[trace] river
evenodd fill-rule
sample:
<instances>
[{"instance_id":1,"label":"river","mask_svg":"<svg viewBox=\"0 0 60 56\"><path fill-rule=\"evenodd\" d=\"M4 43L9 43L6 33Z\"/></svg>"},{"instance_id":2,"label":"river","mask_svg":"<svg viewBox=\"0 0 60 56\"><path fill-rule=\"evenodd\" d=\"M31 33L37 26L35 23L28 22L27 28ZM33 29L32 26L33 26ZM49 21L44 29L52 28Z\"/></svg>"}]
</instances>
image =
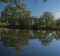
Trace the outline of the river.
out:
<instances>
[{"instance_id":1,"label":"river","mask_svg":"<svg viewBox=\"0 0 60 56\"><path fill-rule=\"evenodd\" d=\"M4 28L6 29L2 28L0 30L0 56L60 56L60 31L53 31L45 30L47 31L39 30L29 30L23 29L25 30L21 29L8 29Z\"/></svg>"}]
</instances>

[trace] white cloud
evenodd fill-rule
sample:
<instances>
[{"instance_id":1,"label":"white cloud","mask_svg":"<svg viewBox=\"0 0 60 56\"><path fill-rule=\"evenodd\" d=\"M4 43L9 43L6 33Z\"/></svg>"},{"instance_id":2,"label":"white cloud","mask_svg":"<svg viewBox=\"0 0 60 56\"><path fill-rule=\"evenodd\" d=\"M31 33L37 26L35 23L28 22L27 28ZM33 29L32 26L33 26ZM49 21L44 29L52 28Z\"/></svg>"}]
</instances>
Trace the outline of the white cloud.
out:
<instances>
[{"instance_id":1,"label":"white cloud","mask_svg":"<svg viewBox=\"0 0 60 56\"><path fill-rule=\"evenodd\" d=\"M60 18L60 12L56 12L54 15L56 20L57 19Z\"/></svg>"}]
</instances>

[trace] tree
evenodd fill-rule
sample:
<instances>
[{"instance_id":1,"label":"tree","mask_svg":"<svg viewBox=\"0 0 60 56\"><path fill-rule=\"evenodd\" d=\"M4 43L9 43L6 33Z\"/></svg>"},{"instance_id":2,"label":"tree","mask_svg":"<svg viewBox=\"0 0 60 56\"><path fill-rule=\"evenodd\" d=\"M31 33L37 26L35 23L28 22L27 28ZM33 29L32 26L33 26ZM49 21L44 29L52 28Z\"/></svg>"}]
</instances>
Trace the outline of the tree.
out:
<instances>
[{"instance_id":1,"label":"tree","mask_svg":"<svg viewBox=\"0 0 60 56\"><path fill-rule=\"evenodd\" d=\"M48 27L49 27L52 22L54 22L54 17L52 13L50 12L44 12L42 18L47 28Z\"/></svg>"},{"instance_id":2,"label":"tree","mask_svg":"<svg viewBox=\"0 0 60 56\"><path fill-rule=\"evenodd\" d=\"M8 22L9 25L13 25L17 23L16 22L17 20L20 26L27 25L29 24L30 11L26 10L24 6L23 2L21 2L21 0L20 1L19 3L18 1L19 6L19 10L15 5L14 7L9 4L5 7L5 10L1 13L2 15L3 20L7 22Z\"/></svg>"},{"instance_id":3,"label":"tree","mask_svg":"<svg viewBox=\"0 0 60 56\"><path fill-rule=\"evenodd\" d=\"M56 27L59 28L60 28L60 19L59 17L56 21Z\"/></svg>"},{"instance_id":4,"label":"tree","mask_svg":"<svg viewBox=\"0 0 60 56\"><path fill-rule=\"evenodd\" d=\"M44 21L42 16L40 16L38 23L39 23L39 27L45 27L45 19Z\"/></svg>"},{"instance_id":5,"label":"tree","mask_svg":"<svg viewBox=\"0 0 60 56\"><path fill-rule=\"evenodd\" d=\"M29 23L30 23L30 11L27 10L25 10L20 14L18 21L21 26L21 24L24 24L25 26L29 26ZM21 21L21 20L23 20ZM20 22L21 21L21 22ZM23 21L23 22L22 22Z\"/></svg>"},{"instance_id":6,"label":"tree","mask_svg":"<svg viewBox=\"0 0 60 56\"><path fill-rule=\"evenodd\" d=\"M18 15L17 8L16 7L6 6L5 10L1 13L1 17L3 21L7 22L7 24L11 25L15 25L16 23L16 22Z\"/></svg>"},{"instance_id":7,"label":"tree","mask_svg":"<svg viewBox=\"0 0 60 56\"><path fill-rule=\"evenodd\" d=\"M9 0L11 2L15 2L16 4L17 0ZM2 0L0 0L4 2L8 2L8 0ZM48 0L43 0L45 2ZM37 0L36 0L34 1L39 1ZM18 1L19 1L20 0L18 0Z\"/></svg>"}]
</instances>

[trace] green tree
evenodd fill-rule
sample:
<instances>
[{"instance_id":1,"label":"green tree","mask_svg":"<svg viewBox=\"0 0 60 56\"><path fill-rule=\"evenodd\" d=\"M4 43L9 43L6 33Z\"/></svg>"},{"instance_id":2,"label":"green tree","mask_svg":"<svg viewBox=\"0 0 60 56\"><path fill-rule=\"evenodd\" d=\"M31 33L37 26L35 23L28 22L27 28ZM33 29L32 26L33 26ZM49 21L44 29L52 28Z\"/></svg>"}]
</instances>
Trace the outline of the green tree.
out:
<instances>
[{"instance_id":1,"label":"green tree","mask_svg":"<svg viewBox=\"0 0 60 56\"><path fill-rule=\"evenodd\" d=\"M24 26L29 26L30 18L30 11L26 10L24 10L19 16L18 22L20 26L26 25Z\"/></svg>"},{"instance_id":2,"label":"green tree","mask_svg":"<svg viewBox=\"0 0 60 56\"><path fill-rule=\"evenodd\" d=\"M56 27L59 28L60 28L60 19L59 17L56 21Z\"/></svg>"},{"instance_id":3,"label":"green tree","mask_svg":"<svg viewBox=\"0 0 60 56\"><path fill-rule=\"evenodd\" d=\"M53 21L54 23L54 17L52 13L50 12L44 12L42 18L46 27L50 27L50 25Z\"/></svg>"},{"instance_id":4,"label":"green tree","mask_svg":"<svg viewBox=\"0 0 60 56\"><path fill-rule=\"evenodd\" d=\"M1 14L2 20L6 22L7 22L7 24L11 25L15 25L16 24L17 16L18 18L17 14L18 16L17 8L9 6L7 6L3 12Z\"/></svg>"},{"instance_id":5,"label":"green tree","mask_svg":"<svg viewBox=\"0 0 60 56\"><path fill-rule=\"evenodd\" d=\"M19 10L15 5L14 7L9 4L5 7L5 10L1 13L2 15L3 21L7 22L9 25L15 25L17 23L21 26L28 25L29 25L29 21L30 17L29 19L30 15L30 11L26 10L22 1L21 0L18 2L19 8ZM17 21L18 22L16 22L16 21Z\"/></svg>"},{"instance_id":6,"label":"green tree","mask_svg":"<svg viewBox=\"0 0 60 56\"><path fill-rule=\"evenodd\" d=\"M45 21L41 15L40 18L37 20L39 20L38 23L39 23L39 27L45 27Z\"/></svg>"}]
</instances>

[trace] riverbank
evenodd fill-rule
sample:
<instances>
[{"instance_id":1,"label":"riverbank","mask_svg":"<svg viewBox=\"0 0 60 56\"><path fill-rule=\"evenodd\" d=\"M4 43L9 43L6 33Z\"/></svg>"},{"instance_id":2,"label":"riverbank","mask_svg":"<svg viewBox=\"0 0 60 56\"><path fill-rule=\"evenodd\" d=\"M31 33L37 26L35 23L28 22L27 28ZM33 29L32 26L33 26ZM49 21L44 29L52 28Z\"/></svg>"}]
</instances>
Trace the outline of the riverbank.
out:
<instances>
[{"instance_id":1,"label":"riverbank","mask_svg":"<svg viewBox=\"0 0 60 56\"><path fill-rule=\"evenodd\" d=\"M4 28L15 29L26 29L37 30L60 30L60 28L56 28L48 27L39 27L41 28L30 26L24 26L12 25L5 25L1 26L0 24L0 28Z\"/></svg>"}]
</instances>

